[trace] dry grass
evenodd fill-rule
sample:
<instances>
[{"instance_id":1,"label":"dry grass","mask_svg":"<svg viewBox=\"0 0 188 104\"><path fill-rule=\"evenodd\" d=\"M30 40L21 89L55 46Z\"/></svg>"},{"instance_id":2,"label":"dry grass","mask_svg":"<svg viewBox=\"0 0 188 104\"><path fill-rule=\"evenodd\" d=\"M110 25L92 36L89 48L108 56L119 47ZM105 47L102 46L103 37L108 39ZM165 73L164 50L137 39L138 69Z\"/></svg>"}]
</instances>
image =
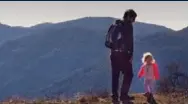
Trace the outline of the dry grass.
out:
<instances>
[{"instance_id":1,"label":"dry grass","mask_svg":"<svg viewBox=\"0 0 188 104\"><path fill-rule=\"evenodd\" d=\"M110 97L105 97L89 96L80 96L82 97L78 97L77 100L63 100L59 99L49 100L35 100L31 101L33 100L16 99L11 99L0 103L3 104L111 104L111 100ZM188 104L188 98L186 96L178 94L170 94L168 95L155 95L154 97L157 103L158 104ZM135 104L148 104L146 98L147 97L145 97L141 94L133 94L131 95L135 96L135 100L132 102Z\"/></svg>"}]
</instances>

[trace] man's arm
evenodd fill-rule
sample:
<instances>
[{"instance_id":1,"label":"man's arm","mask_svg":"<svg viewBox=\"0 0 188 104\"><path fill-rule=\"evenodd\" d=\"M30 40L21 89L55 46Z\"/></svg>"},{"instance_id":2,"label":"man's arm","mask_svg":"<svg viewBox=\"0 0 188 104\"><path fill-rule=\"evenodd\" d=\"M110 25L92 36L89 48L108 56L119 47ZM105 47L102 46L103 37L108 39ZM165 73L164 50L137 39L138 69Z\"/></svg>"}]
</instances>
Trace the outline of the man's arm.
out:
<instances>
[{"instance_id":1,"label":"man's arm","mask_svg":"<svg viewBox=\"0 0 188 104\"><path fill-rule=\"evenodd\" d=\"M133 40L134 42L133 35L133 27L130 23L128 26L127 24L127 29L125 30L125 34L124 34L126 38L125 39L125 44L128 51L128 52L130 59L133 57L133 51L134 47Z\"/></svg>"}]
</instances>

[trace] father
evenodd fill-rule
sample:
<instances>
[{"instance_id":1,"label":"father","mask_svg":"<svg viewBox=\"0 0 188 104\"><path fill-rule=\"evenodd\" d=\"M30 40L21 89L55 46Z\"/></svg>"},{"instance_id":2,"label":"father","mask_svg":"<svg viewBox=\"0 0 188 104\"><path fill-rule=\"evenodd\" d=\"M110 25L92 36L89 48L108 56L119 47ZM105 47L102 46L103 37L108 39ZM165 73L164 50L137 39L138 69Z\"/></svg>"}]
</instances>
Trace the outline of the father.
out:
<instances>
[{"instance_id":1,"label":"father","mask_svg":"<svg viewBox=\"0 0 188 104\"><path fill-rule=\"evenodd\" d=\"M132 24L134 23L137 16L136 12L134 10L130 9L126 10L123 17L123 20L116 20L115 26L116 25L118 25L120 32L120 37L118 32L118 39L119 39L117 44L111 48L111 54L110 59L111 57L112 75L112 100L114 104L119 104L119 92L118 94L119 86L119 82L120 74L122 71L123 75L123 82L121 88L120 100L124 103L122 104L127 104L127 101L135 99L133 98L135 97L130 97L128 94L130 86L132 81L133 75L132 63L133 53L133 26ZM110 32L110 29L109 30Z\"/></svg>"}]
</instances>

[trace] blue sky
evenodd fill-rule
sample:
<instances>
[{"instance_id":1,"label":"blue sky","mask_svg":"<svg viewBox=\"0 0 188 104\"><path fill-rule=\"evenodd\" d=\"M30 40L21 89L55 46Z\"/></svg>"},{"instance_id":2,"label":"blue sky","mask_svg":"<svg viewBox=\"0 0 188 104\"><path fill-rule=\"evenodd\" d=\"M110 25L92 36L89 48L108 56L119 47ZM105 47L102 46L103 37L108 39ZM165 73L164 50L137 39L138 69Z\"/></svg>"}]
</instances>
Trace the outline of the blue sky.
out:
<instances>
[{"instance_id":1,"label":"blue sky","mask_svg":"<svg viewBox=\"0 0 188 104\"><path fill-rule=\"evenodd\" d=\"M26 27L45 22L53 22L53 23L65 21L88 16L107 17L105 16L112 17L120 18L122 17L125 10L129 8L133 8L138 14L137 22L138 21L143 22L163 25L170 28L177 30L179 30L183 28L188 26L188 2L186 1L151 1L102 1L49 1L0 1L0 22L4 24L7 24L13 26L24 26Z\"/></svg>"}]
</instances>

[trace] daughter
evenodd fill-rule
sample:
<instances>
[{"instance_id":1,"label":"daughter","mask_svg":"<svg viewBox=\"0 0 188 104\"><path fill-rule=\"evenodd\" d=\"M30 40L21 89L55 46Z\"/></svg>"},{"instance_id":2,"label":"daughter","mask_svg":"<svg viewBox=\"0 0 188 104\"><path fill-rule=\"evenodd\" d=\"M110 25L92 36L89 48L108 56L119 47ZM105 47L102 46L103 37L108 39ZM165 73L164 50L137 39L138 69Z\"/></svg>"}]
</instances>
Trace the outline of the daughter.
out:
<instances>
[{"instance_id":1,"label":"daughter","mask_svg":"<svg viewBox=\"0 0 188 104\"><path fill-rule=\"evenodd\" d=\"M152 94L153 87L153 83L154 81L159 79L159 74L158 67L151 53L147 52L148 53L144 53L142 60L143 64L141 67L139 72L138 75L139 78L144 77L144 84L145 94L143 95L147 96L148 94Z\"/></svg>"}]
</instances>

